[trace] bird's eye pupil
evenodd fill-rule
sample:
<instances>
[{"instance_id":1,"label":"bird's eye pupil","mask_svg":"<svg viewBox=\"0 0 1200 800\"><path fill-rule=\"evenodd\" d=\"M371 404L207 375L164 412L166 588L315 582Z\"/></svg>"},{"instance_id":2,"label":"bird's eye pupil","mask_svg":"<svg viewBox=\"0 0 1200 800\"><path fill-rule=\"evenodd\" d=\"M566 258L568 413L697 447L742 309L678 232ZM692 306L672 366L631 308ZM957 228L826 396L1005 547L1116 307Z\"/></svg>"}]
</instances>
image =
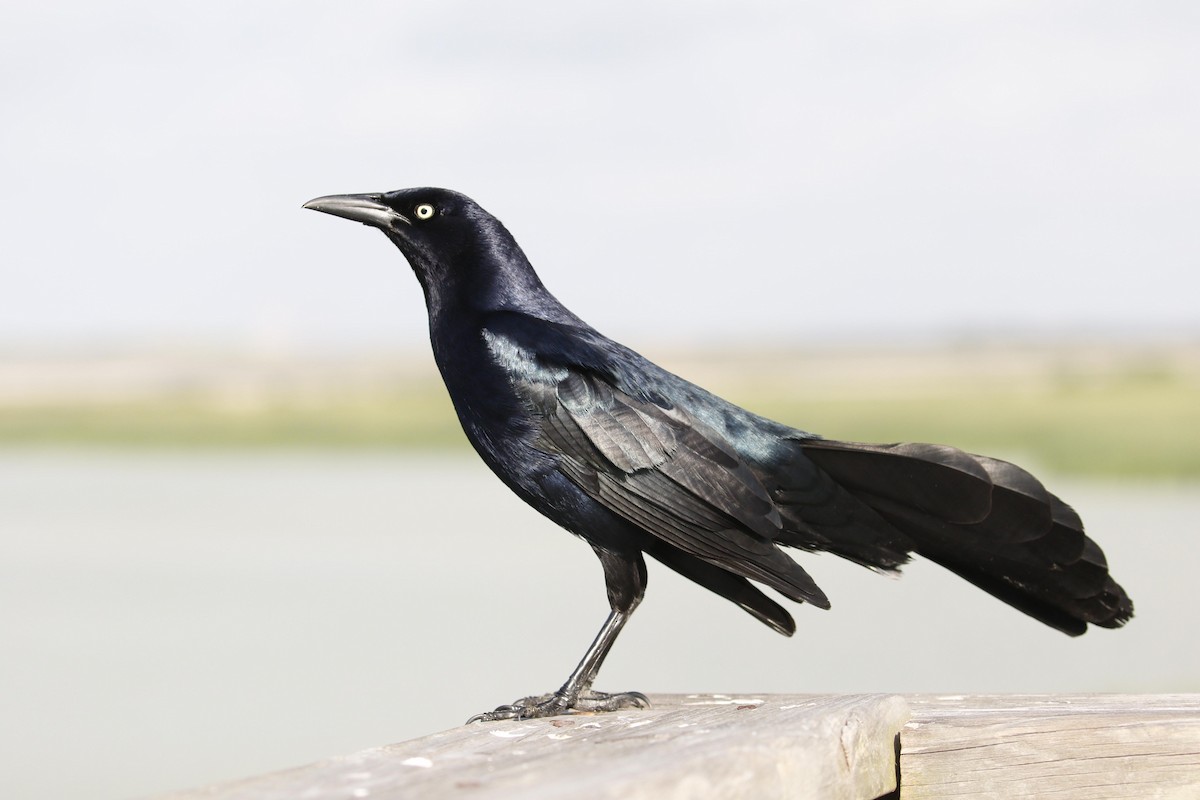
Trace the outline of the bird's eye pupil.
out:
<instances>
[{"instance_id":1,"label":"bird's eye pupil","mask_svg":"<svg viewBox=\"0 0 1200 800\"><path fill-rule=\"evenodd\" d=\"M416 207L415 212L418 219L425 220L429 219L434 215L435 211L433 206L429 204L421 204Z\"/></svg>"}]
</instances>

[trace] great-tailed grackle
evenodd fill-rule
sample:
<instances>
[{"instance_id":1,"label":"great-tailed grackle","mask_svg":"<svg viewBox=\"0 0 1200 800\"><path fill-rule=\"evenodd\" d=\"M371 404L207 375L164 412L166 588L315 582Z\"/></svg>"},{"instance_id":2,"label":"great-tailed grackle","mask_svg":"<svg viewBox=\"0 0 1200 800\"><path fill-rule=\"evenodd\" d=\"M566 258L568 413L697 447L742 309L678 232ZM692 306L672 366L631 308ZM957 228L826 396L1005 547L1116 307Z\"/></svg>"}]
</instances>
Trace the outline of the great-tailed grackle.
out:
<instances>
[{"instance_id":1,"label":"great-tailed grackle","mask_svg":"<svg viewBox=\"0 0 1200 800\"><path fill-rule=\"evenodd\" d=\"M1084 634L1088 623L1117 628L1132 617L1132 602L1109 575L1104 554L1084 532L1079 516L1024 469L1003 461L929 443L878 445L829 440L750 413L665 370L591 328L547 291L517 243L501 223L462 193L419 187L385 193L327 196L305 203L306 207L380 228L407 258L425 294L433 352L463 428L479 455L509 488L538 511L590 544L603 566L611 612L582 661L557 693L517 701L471 719L486 720L548 716L574 709L606 710L647 704L641 693L602 694L591 688L602 662L647 587L643 553L733 602L773 629L788 636L796 630L789 613L751 582L772 588L793 601L830 608L825 593L780 546L831 552L876 570L894 572L917 552L1036 619L1070 635Z\"/></svg>"}]
</instances>

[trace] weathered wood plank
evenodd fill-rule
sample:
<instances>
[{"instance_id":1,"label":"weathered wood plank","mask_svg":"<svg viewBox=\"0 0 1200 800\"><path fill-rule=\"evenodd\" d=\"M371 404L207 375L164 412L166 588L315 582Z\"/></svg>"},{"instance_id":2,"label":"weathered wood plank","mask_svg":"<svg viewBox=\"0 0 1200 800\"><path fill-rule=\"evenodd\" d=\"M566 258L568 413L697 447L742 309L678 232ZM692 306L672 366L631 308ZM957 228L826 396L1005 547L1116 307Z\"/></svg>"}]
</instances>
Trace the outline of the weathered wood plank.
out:
<instances>
[{"instance_id":1,"label":"weathered wood plank","mask_svg":"<svg viewBox=\"0 0 1200 800\"><path fill-rule=\"evenodd\" d=\"M614 798L738 798L806 797L833 800L873 800L895 789L895 738L909 715L905 701L897 696L671 695L652 697L651 709L599 715L579 715L521 722L500 722L472 725L287 771L171 796L171 800L238 800L378 798L522 798L526 800L563 797Z\"/></svg>"},{"instance_id":2,"label":"weathered wood plank","mask_svg":"<svg viewBox=\"0 0 1200 800\"><path fill-rule=\"evenodd\" d=\"M907 696L913 714L901 737L901 800L942 800L966 797L1050 797L1060 800L1143 800L1157 798L1200 799L1200 695L1059 695L1025 696L1001 695Z\"/></svg>"}]
</instances>

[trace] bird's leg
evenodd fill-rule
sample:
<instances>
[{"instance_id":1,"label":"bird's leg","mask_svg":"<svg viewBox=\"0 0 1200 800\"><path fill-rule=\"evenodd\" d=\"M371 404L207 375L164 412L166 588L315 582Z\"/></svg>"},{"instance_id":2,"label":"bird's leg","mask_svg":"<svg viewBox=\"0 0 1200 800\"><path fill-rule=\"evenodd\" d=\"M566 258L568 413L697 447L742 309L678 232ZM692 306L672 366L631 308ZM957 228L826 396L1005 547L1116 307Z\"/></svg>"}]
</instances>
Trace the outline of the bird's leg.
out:
<instances>
[{"instance_id":1,"label":"bird's leg","mask_svg":"<svg viewBox=\"0 0 1200 800\"><path fill-rule=\"evenodd\" d=\"M649 702L644 694L637 692L611 694L591 691L591 687L603 662L620 632L643 596L646 583L645 565L640 553L630 557L595 548L605 569L611 610L595 639L571 675L558 691L548 695L526 697L488 712L473 716L468 722L548 717L575 711L603 712L633 707L648 708Z\"/></svg>"},{"instance_id":2,"label":"bird's leg","mask_svg":"<svg viewBox=\"0 0 1200 800\"><path fill-rule=\"evenodd\" d=\"M525 719L552 716L574 711L602 712L631 707L643 708L649 705L648 699L639 692L612 694L593 692L591 688L599 669L625 623L632 614L613 609L595 639L576 668L561 688L552 694L522 698L509 705L500 706L493 711L475 715L467 723L503 719Z\"/></svg>"},{"instance_id":3,"label":"bird's leg","mask_svg":"<svg viewBox=\"0 0 1200 800\"><path fill-rule=\"evenodd\" d=\"M553 697L561 697L570 702L570 707L576 707L576 703L580 698L588 695L600 667L630 615L613 609L608 616L597 636L569 678Z\"/></svg>"}]
</instances>

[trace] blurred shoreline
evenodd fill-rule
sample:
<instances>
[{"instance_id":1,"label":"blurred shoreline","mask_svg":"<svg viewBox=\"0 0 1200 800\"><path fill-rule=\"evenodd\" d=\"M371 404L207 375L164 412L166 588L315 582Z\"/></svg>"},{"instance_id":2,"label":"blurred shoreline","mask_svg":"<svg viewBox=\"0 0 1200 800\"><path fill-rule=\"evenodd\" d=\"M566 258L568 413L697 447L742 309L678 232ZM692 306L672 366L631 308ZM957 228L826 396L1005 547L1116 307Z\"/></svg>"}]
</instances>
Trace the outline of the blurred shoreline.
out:
<instances>
[{"instance_id":1,"label":"blurred shoreline","mask_svg":"<svg viewBox=\"0 0 1200 800\"><path fill-rule=\"evenodd\" d=\"M665 367L753 411L825 436L868 441L933 440L1002 456L1030 459L1062 473L1119 477L1200 478L1200 336L1106 338L1065 335L1057 338L973 337L868 341L809 347L653 344L641 352ZM45 446L462 448L466 445L427 349L343 348L301 353L283 348L208 347L175 343L156 346L0 347L0 446Z\"/></svg>"},{"instance_id":2,"label":"blurred shoreline","mask_svg":"<svg viewBox=\"0 0 1200 800\"><path fill-rule=\"evenodd\" d=\"M893 386L931 380L1040 379L1069 372L1084 376L1134 372L1160 372L1200 379L1200 333L1194 335L1109 337L1063 335L1056 338L970 335L851 340L842 343L792 347L757 343L652 343L641 352L665 367L699 384L770 383L793 385L802 392L819 391L824 383L836 391L849 384ZM298 348L199 344L184 341L155 345L113 342L96 344L76 343L35 346L0 342L0 408L37 402L51 404L158 398L205 393L215 398L347 390L375 391L398 383L436 379L437 372L427 346L404 348L349 346L302 351Z\"/></svg>"}]
</instances>

